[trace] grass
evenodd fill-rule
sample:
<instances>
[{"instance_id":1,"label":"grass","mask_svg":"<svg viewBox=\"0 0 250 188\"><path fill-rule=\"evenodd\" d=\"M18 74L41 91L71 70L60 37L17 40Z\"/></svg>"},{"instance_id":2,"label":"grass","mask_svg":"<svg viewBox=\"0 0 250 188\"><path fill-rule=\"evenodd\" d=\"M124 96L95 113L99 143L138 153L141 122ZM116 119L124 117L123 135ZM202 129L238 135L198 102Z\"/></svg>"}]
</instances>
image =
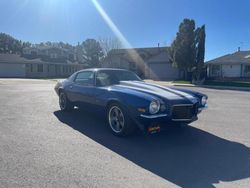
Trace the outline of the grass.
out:
<instances>
[{"instance_id":1,"label":"grass","mask_svg":"<svg viewBox=\"0 0 250 188\"><path fill-rule=\"evenodd\" d=\"M215 86L222 86L237 87L249 87L250 89L250 81L227 81L211 80L206 80L204 84L204 85Z\"/></svg>"},{"instance_id":2,"label":"grass","mask_svg":"<svg viewBox=\"0 0 250 188\"><path fill-rule=\"evenodd\" d=\"M173 82L173 83L180 84L191 84L191 81L181 80L176 80L174 81Z\"/></svg>"}]
</instances>

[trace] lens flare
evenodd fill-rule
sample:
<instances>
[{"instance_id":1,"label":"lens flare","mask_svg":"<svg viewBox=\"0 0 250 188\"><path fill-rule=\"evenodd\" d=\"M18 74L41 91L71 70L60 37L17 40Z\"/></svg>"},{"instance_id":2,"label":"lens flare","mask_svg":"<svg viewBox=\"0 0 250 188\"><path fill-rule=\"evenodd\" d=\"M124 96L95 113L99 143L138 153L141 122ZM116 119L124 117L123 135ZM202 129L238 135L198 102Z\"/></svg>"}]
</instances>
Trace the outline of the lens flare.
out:
<instances>
[{"instance_id":1,"label":"lens flare","mask_svg":"<svg viewBox=\"0 0 250 188\"><path fill-rule=\"evenodd\" d=\"M106 23L115 35L122 43L123 46L131 49L127 50L129 57L135 62L137 69L139 69L145 76L145 70L149 70L148 66L137 52L132 46L119 29L111 19L103 8L99 3L97 0L91 0L95 7Z\"/></svg>"}]
</instances>

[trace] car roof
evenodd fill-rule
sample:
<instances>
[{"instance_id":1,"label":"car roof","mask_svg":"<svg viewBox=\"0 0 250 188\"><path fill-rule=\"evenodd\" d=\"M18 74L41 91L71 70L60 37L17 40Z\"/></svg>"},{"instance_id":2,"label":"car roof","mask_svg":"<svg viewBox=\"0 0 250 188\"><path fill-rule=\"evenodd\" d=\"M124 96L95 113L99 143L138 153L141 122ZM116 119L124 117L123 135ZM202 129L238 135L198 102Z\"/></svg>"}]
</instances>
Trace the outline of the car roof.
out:
<instances>
[{"instance_id":1,"label":"car roof","mask_svg":"<svg viewBox=\"0 0 250 188\"><path fill-rule=\"evenodd\" d=\"M115 70L126 71L130 71L126 69L112 68L89 68L87 69L83 69L78 71L78 72L87 71L96 71L94 72L105 70Z\"/></svg>"}]
</instances>

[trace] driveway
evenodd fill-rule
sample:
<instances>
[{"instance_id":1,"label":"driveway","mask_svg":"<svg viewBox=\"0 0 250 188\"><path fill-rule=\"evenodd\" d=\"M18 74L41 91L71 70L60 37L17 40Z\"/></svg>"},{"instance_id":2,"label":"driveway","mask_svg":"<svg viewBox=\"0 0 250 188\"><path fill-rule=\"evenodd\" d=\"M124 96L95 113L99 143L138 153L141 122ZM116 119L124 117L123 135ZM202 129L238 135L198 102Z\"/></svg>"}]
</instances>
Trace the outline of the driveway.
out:
<instances>
[{"instance_id":1,"label":"driveway","mask_svg":"<svg viewBox=\"0 0 250 188\"><path fill-rule=\"evenodd\" d=\"M165 132L159 134L149 135L138 134L128 138L119 138L112 135L106 125L104 119L83 111L76 110L70 113L64 113L60 111L57 103L58 98L53 90L56 81L42 80L2 79L0 85L0 187L128 187L230 187L249 187L250 181L250 92L196 88L191 89L206 93L209 97L209 108L200 115L199 120L193 123L188 127L179 129L175 128L170 128Z\"/></svg>"}]
</instances>

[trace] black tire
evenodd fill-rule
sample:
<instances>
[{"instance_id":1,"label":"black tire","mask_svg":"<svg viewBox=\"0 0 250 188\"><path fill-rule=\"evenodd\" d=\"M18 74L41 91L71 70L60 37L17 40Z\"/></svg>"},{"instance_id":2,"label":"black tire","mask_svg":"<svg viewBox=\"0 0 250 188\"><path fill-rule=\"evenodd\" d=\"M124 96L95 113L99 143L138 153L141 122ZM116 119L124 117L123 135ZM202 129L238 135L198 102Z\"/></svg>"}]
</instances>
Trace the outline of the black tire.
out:
<instances>
[{"instance_id":1,"label":"black tire","mask_svg":"<svg viewBox=\"0 0 250 188\"><path fill-rule=\"evenodd\" d=\"M69 101L65 93L64 92L60 92L59 99L59 105L61 110L64 111L70 111L74 109L74 105Z\"/></svg>"},{"instance_id":2,"label":"black tire","mask_svg":"<svg viewBox=\"0 0 250 188\"><path fill-rule=\"evenodd\" d=\"M109 105L107 109L107 113L106 115L108 124L113 134L117 136L127 136L132 134L133 132L134 134L135 128L136 128L134 123L130 117L126 109L121 105L117 103L113 103ZM117 116L117 117L114 116L118 115Z\"/></svg>"}]
</instances>

